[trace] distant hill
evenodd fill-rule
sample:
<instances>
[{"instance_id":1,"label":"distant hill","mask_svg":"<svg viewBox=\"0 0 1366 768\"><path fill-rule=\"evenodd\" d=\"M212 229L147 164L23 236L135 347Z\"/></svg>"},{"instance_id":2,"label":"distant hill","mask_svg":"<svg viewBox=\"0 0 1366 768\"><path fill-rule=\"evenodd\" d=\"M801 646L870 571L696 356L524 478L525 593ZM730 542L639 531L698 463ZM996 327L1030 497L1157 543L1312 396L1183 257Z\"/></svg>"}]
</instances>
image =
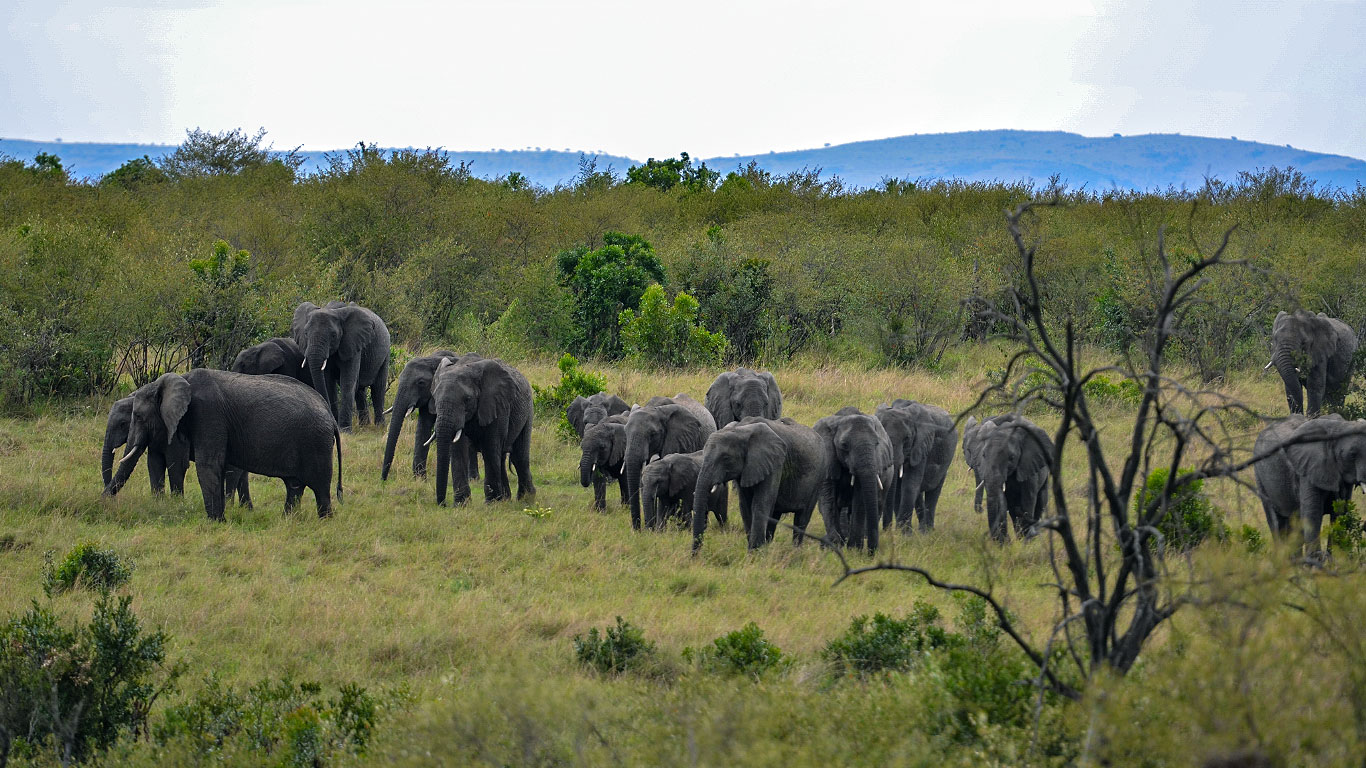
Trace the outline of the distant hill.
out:
<instances>
[{"instance_id":1,"label":"distant hill","mask_svg":"<svg viewBox=\"0 0 1366 768\"><path fill-rule=\"evenodd\" d=\"M1248 141L1165 134L1095 138L1062 132L998 130L894 137L807 150L706 159L708 165L725 173L753 160L768 171L781 174L807 168L821 168L824 176L837 175L848 185L870 188L884 179L958 178L975 181L1031 180L1040 184L1056 173L1070 188L1146 190L1171 186L1198 188L1207 176L1233 180L1238 172L1273 166L1296 168L1325 186L1350 188L1366 183L1366 163L1358 159ZM28 160L40 151L57 154L77 178L99 177L132 158L146 155L156 158L175 150L169 145L52 142L0 139L0 153ZM471 163L474 174L491 179L517 170L539 185L550 187L570 181L578 172L580 153L571 151L517 150L489 152L449 151L452 161ZM638 160L616 155L596 155L599 171L611 166L619 176ZM323 151L302 152L307 173L324 166Z\"/></svg>"}]
</instances>

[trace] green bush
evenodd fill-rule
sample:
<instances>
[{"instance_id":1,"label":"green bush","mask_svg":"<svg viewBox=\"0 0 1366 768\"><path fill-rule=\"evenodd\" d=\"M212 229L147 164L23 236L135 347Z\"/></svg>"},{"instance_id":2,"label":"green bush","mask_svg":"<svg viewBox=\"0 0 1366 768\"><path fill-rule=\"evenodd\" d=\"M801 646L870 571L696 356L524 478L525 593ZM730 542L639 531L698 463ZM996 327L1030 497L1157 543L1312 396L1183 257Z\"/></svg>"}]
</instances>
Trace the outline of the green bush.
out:
<instances>
[{"instance_id":1,"label":"green bush","mask_svg":"<svg viewBox=\"0 0 1366 768\"><path fill-rule=\"evenodd\" d=\"M778 647L764 637L763 632L754 622L749 622L743 628L714 639L711 647L698 650L684 648L684 660L691 662L696 661L702 668L731 674L747 676L757 680L767 673L787 666L789 661Z\"/></svg>"},{"instance_id":2,"label":"green bush","mask_svg":"<svg viewBox=\"0 0 1366 768\"><path fill-rule=\"evenodd\" d=\"M1116 383L1103 375L1096 375L1083 384L1083 392L1089 400L1098 404L1114 404L1121 403L1133 406L1138 405L1142 397L1142 386L1137 382L1131 379L1122 379Z\"/></svg>"},{"instance_id":3,"label":"green bush","mask_svg":"<svg viewBox=\"0 0 1366 768\"><path fill-rule=\"evenodd\" d=\"M1195 480L1180 487L1166 502L1167 507L1164 515L1155 521L1155 527L1162 536L1164 549L1185 551L1197 546L1208 538L1221 540L1227 537L1228 531L1203 489L1203 480ZM1168 479L1168 468L1157 468L1150 473L1142 490L1134 497L1133 508L1136 521L1145 519L1150 506L1155 510L1161 507ZM1191 473L1191 469L1180 469L1177 477Z\"/></svg>"},{"instance_id":4,"label":"green bush","mask_svg":"<svg viewBox=\"0 0 1366 768\"><path fill-rule=\"evenodd\" d=\"M189 267L195 278L194 287L183 308L192 366L229 369L240 350L258 341L267 329L264 320L266 309L262 294L252 276L250 253L244 250L234 251L225 240L214 242L212 254L206 258L189 260Z\"/></svg>"},{"instance_id":5,"label":"green bush","mask_svg":"<svg viewBox=\"0 0 1366 768\"><path fill-rule=\"evenodd\" d=\"M1237 533L1237 539L1244 547L1248 553L1255 554L1261 552L1265 547L1265 539L1261 531L1252 525L1247 524L1243 524Z\"/></svg>"},{"instance_id":6,"label":"green bush","mask_svg":"<svg viewBox=\"0 0 1366 768\"><path fill-rule=\"evenodd\" d=\"M624 350L629 358L649 364L676 367L718 365L724 356L728 342L723 334L710 332L698 322L699 304L685 292L679 292L670 306L662 286L654 283L641 296L639 316L631 309L623 310L619 319Z\"/></svg>"},{"instance_id":7,"label":"green bush","mask_svg":"<svg viewBox=\"0 0 1366 768\"><path fill-rule=\"evenodd\" d=\"M560 252L555 259L561 282L568 287L575 300L574 349L581 354L596 354L615 358L622 354L618 317L622 311L639 307L642 296L651 283L662 282L665 278L664 268L649 242L643 237L608 231L603 237L604 246L594 250L582 246Z\"/></svg>"},{"instance_id":8,"label":"green bush","mask_svg":"<svg viewBox=\"0 0 1366 768\"><path fill-rule=\"evenodd\" d=\"M0 749L11 748L20 756L52 755L64 765L83 761L113 746L122 736L145 734L152 705L171 687L182 671L180 665L167 664L166 647L170 639L161 631L144 635L140 622L130 609L131 597L99 596L88 626L61 627L55 613L35 601L27 612L0 625L0 733L12 736L13 744L0 740ZM0 766L7 756L0 751Z\"/></svg>"},{"instance_id":9,"label":"green bush","mask_svg":"<svg viewBox=\"0 0 1366 768\"><path fill-rule=\"evenodd\" d=\"M108 591L126 584L131 578L133 566L110 550L100 548L96 542L85 542L74 547L63 557L60 563L54 563L49 552L43 571L43 586L45 593L51 596L79 586L93 591Z\"/></svg>"},{"instance_id":10,"label":"green bush","mask_svg":"<svg viewBox=\"0 0 1366 768\"><path fill-rule=\"evenodd\" d=\"M567 408L576 397L587 397L605 391L607 381L602 375L581 369L576 358L567 353L560 358L558 365L562 377L557 385L543 388L533 385L533 405L539 417L556 419L556 433L567 442L578 442L578 436L567 418Z\"/></svg>"},{"instance_id":11,"label":"green bush","mask_svg":"<svg viewBox=\"0 0 1366 768\"><path fill-rule=\"evenodd\" d=\"M653 642L645 640L642 630L616 616L616 627L609 627L600 633L596 627L590 629L586 636L576 635L573 641L576 657L580 663L603 674L616 674L638 667L654 653L655 647Z\"/></svg>"},{"instance_id":12,"label":"green bush","mask_svg":"<svg viewBox=\"0 0 1366 768\"><path fill-rule=\"evenodd\" d=\"M1349 500L1333 501L1333 519L1327 530L1327 540L1329 548L1335 553L1356 557L1366 554L1366 533L1363 529L1363 522L1353 501Z\"/></svg>"},{"instance_id":13,"label":"green bush","mask_svg":"<svg viewBox=\"0 0 1366 768\"><path fill-rule=\"evenodd\" d=\"M948 641L948 636L938 624L939 612L937 608L921 601L915 601L911 616L899 621L879 612L871 616L854 617L848 630L841 636L831 641L821 653L823 659L831 664L836 674L865 676L886 671L904 671L909 669L917 654L930 648L941 647Z\"/></svg>"}]
</instances>

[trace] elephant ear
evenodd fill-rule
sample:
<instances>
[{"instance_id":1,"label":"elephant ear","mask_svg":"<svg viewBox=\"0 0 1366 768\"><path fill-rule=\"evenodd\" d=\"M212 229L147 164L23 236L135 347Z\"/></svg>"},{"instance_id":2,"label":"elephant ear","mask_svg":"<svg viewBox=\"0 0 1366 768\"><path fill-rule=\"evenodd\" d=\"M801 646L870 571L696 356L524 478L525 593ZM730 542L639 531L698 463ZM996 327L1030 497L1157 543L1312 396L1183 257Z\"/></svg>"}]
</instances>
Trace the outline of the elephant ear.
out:
<instances>
[{"instance_id":1,"label":"elephant ear","mask_svg":"<svg viewBox=\"0 0 1366 768\"><path fill-rule=\"evenodd\" d=\"M1010 438L1020 440L1020 451L1014 477L1019 481L1026 481L1037 476L1039 472L1051 464L1052 445L1046 434L1037 428L1031 429L1026 424L1014 427L1015 434Z\"/></svg>"},{"instance_id":2,"label":"elephant ear","mask_svg":"<svg viewBox=\"0 0 1366 768\"><path fill-rule=\"evenodd\" d=\"M360 358L377 334L377 317L360 307L348 307L343 315L342 328L342 338L338 350L340 357L344 360L352 360Z\"/></svg>"},{"instance_id":3,"label":"elephant ear","mask_svg":"<svg viewBox=\"0 0 1366 768\"><path fill-rule=\"evenodd\" d=\"M286 375L291 375L295 372L287 369L287 362L285 354L281 347L275 344L266 343L261 345L257 361L259 367L258 370L262 372L269 372L282 373Z\"/></svg>"},{"instance_id":4,"label":"elephant ear","mask_svg":"<svg viewBox=\"0 0 1366 768\"><path fill-rule=\"evenodd\" d=\"M510 377L498 362L484 362L478 399L477 418L480 426L487 426L497 419L506 418L511 412L514 388Z\"/></svg>"},{"instance_id":5,"label":"elephant ear","mask_svg":"<svg viewBox=\"0 0 1366 768\"><path fill-rule=\"evenodd\" d=\"M629 405L619 396L614 394L609 396L605 399L606 410L609 417L615 415L622 413L628 413L631 409Z\"/></svg>"},{"instance_id":6,"label":"elephant ear","mask_svg":"<svg viewBox=\"0 0 1366 768\"><path fill-rule=\"evenodd\" d=\"M308 319L311 314L319 308L311 302L303 302L296 309L293 314L291 325L291 338L298 344L302 346L305 342L305 333Z\"/></svg>"},{"instance_id":7,"label":"elephant ear","mask_svg":"<svg viewBox=\"0 0 1366 768\"><path fill-rule=\"evenodd\" d=\"M670 496L679 497L685 489L694 486L696 482L696 474L690 471L692 465L686 461L675 461L669 469L668 491Z\"/></svg>"},{"instance_id":8,"label":"elephant ear","mask_svg":"<svg viewBox=\"0 0 1366 768\"><path fill-rule=\"evenodd\" d=\"M179 374L168 373L162 375L157 381L159 411L167 432L167 445L171 444L175 437L178 428L189 407L191 399L191 390L189 382Z\"/></svg>"},{"instance_id":9,"label":"elephant ear","mask_svg":"<svg viewBox=\"0 0 1366 768\"><path fill-rule=\"evenodd\" d=\"M827 466L827 479L834 480L839 478L841 463L837 460L834 441L835 423L830 416L817 421L812 428L822 442L828 459Z\"/></svg>"},{"instance_id":10,"label":"elephant ear","mask_svg":"<svg viewBox=\"0 0 1366 768\"><path fill-rule=\"evenodd\" d=\"M906 458L907 462L913 465L920 465L926 461L935 440L936 432L933 425L912 419L908 419L909 432L910 436Z\"/></svg>"},{"instance_id":11,"label":"elephant ear","mask_svg":"<svg viewBox=\"0 0 1366 768\"><path fill-rule=\"evenodd\" d=\"M1328 424L1312 419L1293 431L1291 439L1303 441L1285 447L1285 453L1297 475L1323 490L1337 490L1342 476L1342 467L1334 443L1334 436L1325 428Z\"/></svg>"},{"instance_id":12,"label":"elephant ear","mask_svg":"<svg viewBox=\"0 0 1366 768\"><path fill-rule=\"evenodd\" d=\"M581 396L577 396L566 409L566 418L579 436L582 438L585 432L585 422L584 424L585 411L590 401Z\"/></svg>"},{"instance_id":13,"label":"elephant ear","mask_svg":"<svg viewBox=\"0 0 1366 768\"><path fill-rule=\"evenodd\" d=\"M781 418L782 414L782 397L780 389L774 376L769 372L764 372L758 375L764 380L766 385L769 403L769 413L766 414L767 417L775 420Z\"/></svg>"},{"instance_id":14,"label":"elephant ear","mask_svg":"<svg viewBox=\"0 0 1366 768\"><path fill-rule=\"evenodd\" d=\"M735 374L728 371L720 374L709 388L704 399L704 406L713 417L718 428L736 420L730 404L731 394Z\"/></svg>"},{"instance_id":15,"label":"elephant ear","mask_svg":"<svg viewBox=\"0 0 1366 768\"><path fill-rule=\"evenodd\" d=\"M786 460L787 446L774 430L766 424L759 423L745 427L749 432L745 462L739 481L740 486L749 487L757 484L776 473L780 473Z\"/></svg>"},{"instance_id":16,"label":"elephant ear","mask_svg":"<svg viewBox=\"0 0 1366 768\"><path fill-rule=\"evenodd\" d=\"M615 467L621 465L624 460L624 456L627 438L625 425L621 425L611 424L602 427L610 430L610 445L608 458L609 466Z\"/></svg>"},{"instance_id":17,"label":"elephant ear","mask_svg":"<svg viewBox=\"0 0 1366 768\"><path fill-rule=\"evenodd\" d=\"M662 456L677 453L690 453L702 448L705 440L702 425L697 416L691 413L686 407L674 405L660 407L666 416L665 437L661 452Z\"/></svg>"}]
</instances>

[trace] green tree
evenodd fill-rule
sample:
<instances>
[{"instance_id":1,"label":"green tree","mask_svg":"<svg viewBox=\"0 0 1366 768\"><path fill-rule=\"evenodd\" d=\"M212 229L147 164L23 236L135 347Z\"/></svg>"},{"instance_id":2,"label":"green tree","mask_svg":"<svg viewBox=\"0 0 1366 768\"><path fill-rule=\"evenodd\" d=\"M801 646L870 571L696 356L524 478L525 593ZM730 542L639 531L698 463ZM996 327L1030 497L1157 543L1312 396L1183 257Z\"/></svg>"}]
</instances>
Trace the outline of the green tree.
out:
<instances>
[{"instance_id":1,"label":"green tree","mask_svg":"<svg viewBox=\"0 0 1366 768\"><path fill-rule=\"evenodd\" d=\"M665 280L665 270L649 242L642 237L615 232L606 232L603 247L593 250L584 246L560 252L555 259L561 282L569 288L575 299L575 322L574 351L581 356L595 354L611 357L620 357L622 353L618 317L622 311L639 307L642 295L650 284Z\"/></svg>"},{"instance_id":2,"label":"green tree","mask_svg":"<svg viewBox=\"0 0 1366 768\"><path fill-rule=\"evenodd\" d=\"M698 300L701 324L723 333L729 344L730 355L738 361L749 362L758 357L771 331L770 305L773 299L774 278L771 273L769 259L743 258L733 253L719 227L708 228L706 241L689 248L689 258L678 270L678 282L682 289Z\"/></svg>"},{"instance_id":3,"label":"green tree","mask_svg":"<svg viewBox=\"0 0 1366 768\"><path fill-rule=\"evenodd\" d=\"M265 332L263 292L251 276L251 255L245 250L234 251L226 241L219 240L214 245L212 254L207 258L191 260L188 265L196 279L195 288L183 307L192 366L197 367L207 366L223 369L230 367L238 351L256 341Z\"/></svg>"},{"instance_id":4,"label":"green tree","mask_svg":"<svg viewBox=\"0 0 1366 768\"><path fill-rule=\"evenodd\" d=\"M296 148L285 152L274 152L271 144L264 144L266 131L263 127L251 136L239 129L217 133L196 128L188 131L186 139L175 151L161 160L161 169L172 179L239 174L245 171L277 163L295 172L304 162Z\"/></svg>"},{"instance_id":5,"label":"green tree","mask_svg":"<svg viewBox=\"0 0 1366 768\"><path fill-rule=\"evenodd\" d=\"M630 358L656 365L679 367L713 365L721 362L727 347L727 340L723 334L710 332L698 322L699 307L696 300L684 292L679 292L670 306L662 286L656 283L650 286L641 297L639 315L629 309L622 311L619 318L624 349Z\"/></svg>"},{"instance_id":6,"label":"green tree","mask_svg":"<svg viewBox=\"0 0 1366 768\"><path fill-rule=\"evenodd\" d=\"M659 189L666 192L678 185L692 192L715 190L720 177L720 173L707 167L704 162L694 166L688 152L681 152L679 158L671 158L660 160L649 158L645 164L633 166L627 170L626 180L628 184L641 184Z\"/></svg>"},{"instance_id":7,"label":"green tree","mask_svg":"<svg viewBox=\"0 0 1366 768\"><path fill-rule=\"evenodd\" d=\"M135 158L126 162L118 168L103 176L100 181L100 186L109 187L117 187L127 190L133 190L147 185L162 183L170 178L149 156L145 155L140 158Z\"/></svg>"}]
</instances>

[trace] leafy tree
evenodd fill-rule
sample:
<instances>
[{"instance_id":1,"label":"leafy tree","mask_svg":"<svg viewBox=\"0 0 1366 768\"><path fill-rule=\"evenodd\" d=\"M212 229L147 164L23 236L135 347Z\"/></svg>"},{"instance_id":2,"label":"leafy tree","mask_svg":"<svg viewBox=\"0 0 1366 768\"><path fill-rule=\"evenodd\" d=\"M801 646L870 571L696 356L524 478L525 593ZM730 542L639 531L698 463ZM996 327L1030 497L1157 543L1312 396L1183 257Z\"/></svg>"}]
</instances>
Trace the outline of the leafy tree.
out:
<instances>
[{"instance_id":1,"label":"leafy tree","mask_svg":"<svg viewBox=\"0 0 1366 768\"><path fill-rule=\"evenodd\" d=\"M708 229L706 242L690 247L690 259L678 269L678 282L686 292L698 301L702 325L717 329L728 339L730 355L740 361L748 362L757 358L770 334L772 323L769 308L773 300L774 277L771 273L769 260L760 258L740 258L731 251L720 228L715 226Z\"/></svg>"},{"instance_id":2,"label":"leafy tree","mask_svg":"<svg viewBox=\"0 0 1366 768\"><path fill-rule=\"evenodd\" d=\"M604 246L595 250L582 246L560 252L555 259L561 282L569 288L576 301L574 349L580 356L597 354L609 357L620 357L622 353L618 319L622 311L639 307L642 295L650 284L665 280L665 270L649 242L641 236L608 231L604 236Z\"/></svg>"},{"instance_id":3,"label":"leafy tree","mask_svg":"<svg viewBox=\"0 0 1366 768\"><path fill-rule=\"evenodd\" d=\"M148 155L142 157L130 160L101 178L99 186L112 187L117 187L127 190L133 190L147 185L163 183L170 178Z\"/></svg>"},{"instance_id":4,"label":"leafy tree","mask_svg":"<svg viewBox=\"0 0 1366 768\"><path fill-rule=\"evenodd\" d=\"M698 322L698 302L685 292L678 292L671 307L662 286L653 283L641 296L639 316L631 309L622 310L619 319L624 347L628 357L652 364L677 367L712 365L719 363L725 354L728 342L723 334L710 332Z\"/></svg>"},{"instance_id":5,"label":"leafy tree","mask_svg":"<svg viewBox=\"0 0 1366 768\"><path fill-rule=\"evenodd\" d=\"M64 183L68 180L68 173L58 156L50 153L40 152L35 157L29 169L34 175L40 178L60 181Z\"/></svg>"},{"instance_id":6,"label":"leafy tree","mask_svg":"<svg viewBox=\"0 0 1366 768\"><path fill-rule=\"evenodd\" d=\"M681 152L679 158L671 158L660 160L649 158L645 164L634 166L628 169L626 178L627 184L641 184L659 189L666 192L679 185L691 192L708 191L715 189L720 178L720 173L707 167L703 162L694 167L687 152Z\"/></svg>"},{"instance_id":7,"label":"leafy tree","mask_svg":"<svg viewBox=\"0 0 1366 768\"><path fill-rule=\"evenodd\" d=\"M285 152L273 152L271 144L263 144L267 131L263 128L249 136L239 128L217 134L197 128L188 131L185 141L172 153L161 160L161 169L171 178L178 179L208 176L233 175L277 163L295 172L304 162L296 148Z\"/></svg>"},{"instance_id":8,"label":"leafy tree","mask_svg":"<svg viewBox=\"0 0 1366 768\"><path fill-rule=\"evenodd\" d=\"M239 350L254 342L266 329L263 321L264 309L262 292L250 276L251 264L250 254L244 250L234 251L226 241L220 240L214 244L213 253L207 258L190 260L189 267L196 279L195 288L183 308L189 340L192 365L196 367L209 366L222 369L229 368Z\"/></svg>"}]
</instances>

